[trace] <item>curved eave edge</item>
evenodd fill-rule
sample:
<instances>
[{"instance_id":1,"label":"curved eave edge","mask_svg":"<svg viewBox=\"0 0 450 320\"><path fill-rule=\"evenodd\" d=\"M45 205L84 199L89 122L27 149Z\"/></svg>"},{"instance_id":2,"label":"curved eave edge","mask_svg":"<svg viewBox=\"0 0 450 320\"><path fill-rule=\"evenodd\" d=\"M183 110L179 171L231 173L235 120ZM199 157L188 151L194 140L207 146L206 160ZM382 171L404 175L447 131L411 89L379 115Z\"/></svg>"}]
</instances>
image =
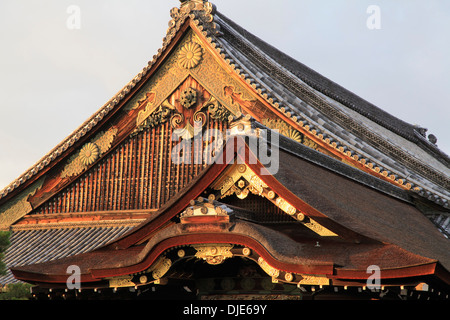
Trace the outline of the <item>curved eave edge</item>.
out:
<instances>
[{"instance_id":1,"label":"curved eave edge","mask_svg":"<svg viewBox=\"0 0 450 320\"><path fill-rule=\"evenodd\" d=\"M246 235L222 233L201 233L180 235L163 240L155 245L145 257L136 264L119 267L98 269L92 268L80 275L80 281L86 285L91 283L100 282L115 277L119 277L142 272L149 269L165 251L181 246L201 244L230 244L243 246L252 250L272 267L280 271L288 273L322 275L333 281L342 282L348 281L361 282L366 282L370 275L367 270L353 269L344 269L329 263L302 265L282 261L277 258L259 241ZM430 276L434 276L450 286L450 274L436 260L424 264L392 268L380 269L381 281L387 281ZM70 274L48 274L29 271L17 267L10 269L16 279L31 283L66 284Z\"/></svg>"}]
</instances>

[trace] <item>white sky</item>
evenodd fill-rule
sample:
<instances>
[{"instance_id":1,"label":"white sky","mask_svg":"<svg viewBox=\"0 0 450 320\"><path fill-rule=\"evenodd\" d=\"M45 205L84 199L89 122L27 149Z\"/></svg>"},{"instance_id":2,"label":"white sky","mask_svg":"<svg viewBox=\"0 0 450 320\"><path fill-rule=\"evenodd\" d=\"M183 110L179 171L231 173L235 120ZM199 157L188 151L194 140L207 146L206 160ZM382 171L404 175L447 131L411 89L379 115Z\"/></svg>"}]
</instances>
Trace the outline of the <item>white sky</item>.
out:
<instances>
[{"instance_id":1,"label":"white sky","mask_svg":"<svg viewBox=\"0 0 450 320\"><path fill-rule=\"evenodd\" d=\"M171 8L180 5L178 0L0 0L0 190L19 176L66 137L113 96L144 67L161 46L170 19L169 12ZM414 0L212 0L218 10L254 34L320 73L401 119L425 127L438 138L438 147L450 155L450 1ZM378 5L381 10L381 30L369 30L365 24L370 15L366 11L369 5ZM78 31L67 28L67 7L77 5L81 11L81 27Z\"/></svg>"}]
</instances>

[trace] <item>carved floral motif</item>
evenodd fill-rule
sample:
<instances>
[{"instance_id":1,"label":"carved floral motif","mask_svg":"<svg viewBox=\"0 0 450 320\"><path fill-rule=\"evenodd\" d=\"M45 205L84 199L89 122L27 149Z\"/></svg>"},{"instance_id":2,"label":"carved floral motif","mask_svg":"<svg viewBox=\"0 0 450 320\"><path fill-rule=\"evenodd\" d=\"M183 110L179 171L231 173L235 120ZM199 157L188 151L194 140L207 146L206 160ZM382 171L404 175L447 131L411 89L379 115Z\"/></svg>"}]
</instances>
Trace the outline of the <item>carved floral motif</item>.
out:
<instances>
[{"instance_id":1,"label":"carved floral motif","mask_svg":"<svg viewBox=\"0 0 450 320\"><path fill-rule=\"evenodd\" d=\"M206 103L204 107L207 107L210 117L214 120L223 121L227 121L229 116L232 114L223 106L223 105L219 103L217 99L212 96L211 96L209 101Z\"/></svg>"},{"instance_id":2,"label":"carved floral motif","mask_svg":"<svg viewBox=\"0 0 450 320\"><path fill-rule=\"evenodd\" d=\"M157 108L161 103L167 99L180 84L184 82L187 77L191 76L197 80L205 89L213 95L215 100L207 105L214 120L226 120L230 114L227 113L235 114L240 111L240 102L252 105L256 98L251 94L218 63L212 55L201 47L201 41L195 33L190 31L176 49L174 54L170 56L164 64L159 68L142 89L127 105L126 110L140 108L136 121L137 126L141 125ZM201 51L201 57L196 66L190 69L183 67L190 55L187 54L188 48L198 51L197 55L194 54L191 59L197 60ZM227 105L228 111L222 106ZM230 94L232 101L235 103L230 103Z\"/></svg>"},{"instance_id":3,"label":"carved floral motif","mask_svg":"<svg viewBox=\"0 0 450 320\"><path fill-rule=\"evenodd\" d=\"M279 133L298 142L302 143L302 134L298 131L294 129L282 120L264 119L263 118L262 123L262 124L271 129L278 130L279 130Z\"/></svg>"},{"instance_id":4,"label":"carved floral motif","mask_svg":"<svg viewBox=\"0 0 450 320\"><path fill-rule=\"evenodd\" d=\"M205 260L209 264L214 265L218 265L224 262L228 258L234 257L231 251L233 247L231 244L227 245L211 245L197 245L193 246L197 251L195 256L196 258Z\"/></svg>"},{"instance_id":5,"label":"carved floral motif","mask_svg":"<svg viewBox=\"0 0 450 320\"><path fill-rule=\"evenodd\" d=\"M182 92L180 100L180 104L185 108L188 109L197 103L197 91L193 88L189 87Z\"/></svg>"},{"instance_id":6,"label":"carved floral motif","mask_svg":"<svg viewBox=\"0 0 450 320\"><path fill-rule=\"evenodd\" d=\"M109 150L117 134L118 128L113 127L107 131L99 133L92 141L87 143L81 148L79 152L72 156L69 160L61 174L61 178L67 178L79 174L85 170L91 165L103 154Z\"/></svg>"},{"instance_id":7,"label":"carved floral motif","mask_svg":"<svg viewBox=\"0 0 450 320\"><path fill-rule=\"evenodd\" d=\"M79 156L80 161L82 165L87 166L91 165L93 163L98 159L99 155L99 148L96 144L92 143L88 143L84 145L80 151Z\"/></svg>"},{"instance_id":8,"label":"carved floral motif","mask_svg":"<svg viewBox=\"0 0 450 320\"><path fill-rule=\"evenodd\" d=\"M167 100L161 104L152 114L141 123L133 133L133 135L135 135L144 130L148 128L152 128L165 123L171 118L173 111L176 107L172 106Z\"/></svg>"},{"instance_id":9,"label":"carved floral motif","mask_svg":"<svg viewBox=\"0 0 450 320\"><path fill-rule=\"evenodd\" d=\"M202 49L200 45L194 42L190 42L181 48L178 58L178 62L181 67L185 69L191 69L197 66L200 62L202 58Z\"/></svg>"}]
</instances>

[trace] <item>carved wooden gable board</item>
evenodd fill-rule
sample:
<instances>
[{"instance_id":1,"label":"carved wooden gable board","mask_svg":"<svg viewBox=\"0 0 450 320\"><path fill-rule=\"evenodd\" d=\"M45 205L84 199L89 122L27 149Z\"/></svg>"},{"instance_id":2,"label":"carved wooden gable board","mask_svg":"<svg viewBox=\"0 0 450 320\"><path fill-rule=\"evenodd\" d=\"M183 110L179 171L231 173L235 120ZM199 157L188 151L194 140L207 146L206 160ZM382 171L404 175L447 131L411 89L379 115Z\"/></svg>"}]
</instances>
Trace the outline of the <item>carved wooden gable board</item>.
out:
<instances>
[{"instance_id":1,"label":"carved wooden gable board","mask_svg":"<svg viewBox=\"0 0 450 320\"><path fill-rule=\"evenodd\" d=\"M6 229L27 214L53 214L145 210L157 209L184 186L204 168L206 160L190 164L178 164L172 162L171 153L181 139L192 139L194 135L196 121L200 121L202 133L209 129L218 130L225 134L230 116L243 114L249 110L270 114L269 110L263 111L257 94L248 89L245 83L235 75L233 76L210 45L196 28L188 24L178 42L174 44L169 56L161 57L153 74L144 80L138 91L131 92L120 108L105 121L99 124L66 151L64 157L59 159L30 187L17 196L18 200L12 201L1 207L0 222L2 228ZM211 139L205 135L202 147L207 146ZM295 139L301 139L300 135L295 135ZM288 126L283 123L283 131Z\"/></svg>"}]
</instances>

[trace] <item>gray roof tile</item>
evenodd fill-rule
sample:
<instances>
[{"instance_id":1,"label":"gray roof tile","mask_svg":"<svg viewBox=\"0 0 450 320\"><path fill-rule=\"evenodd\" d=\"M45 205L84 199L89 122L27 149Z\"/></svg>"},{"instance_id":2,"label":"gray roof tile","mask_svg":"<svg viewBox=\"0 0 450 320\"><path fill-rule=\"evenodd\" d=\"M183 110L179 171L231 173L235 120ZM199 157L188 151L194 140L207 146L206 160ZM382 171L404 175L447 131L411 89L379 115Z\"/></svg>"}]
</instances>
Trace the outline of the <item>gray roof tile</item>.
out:
<instances>
[{"instance_id":1,"label":"gray roof tile","mask_svg":"<svg viewBox=\"0 0 450 320\"><path fill-rule=\"evenodd\" d=\"M9 268L26 264L31 264L45 262L77 254L88 252L100 247L122 235L133 227L127 226L119 226L115 227L87 227L56 229L28 230L21 230L13 231L10 238L11 245L6 251L4 261ZM0 278L0 286L17 282L9 270L7 275Z\"/></svg>"}]
</instances>

